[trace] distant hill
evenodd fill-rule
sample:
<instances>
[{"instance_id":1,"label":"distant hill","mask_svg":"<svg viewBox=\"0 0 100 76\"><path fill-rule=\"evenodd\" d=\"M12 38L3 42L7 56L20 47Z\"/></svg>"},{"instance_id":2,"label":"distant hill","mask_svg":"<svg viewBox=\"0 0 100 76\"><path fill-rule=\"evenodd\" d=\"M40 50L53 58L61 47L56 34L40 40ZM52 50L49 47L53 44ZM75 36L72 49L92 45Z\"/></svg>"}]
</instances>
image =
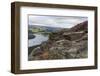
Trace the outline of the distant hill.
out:
<instances>
[{"instance_id":1,"label":"distant hill","mask_svg":"<svg viewBox=\"0 0 100 76\"><path fill-rule=\"evenodd\" d=\"M29 27L28 25L29 29L40 29L48 32L52 32L57 31L63 29L59 27L50 27L46 26L34 25L29 25Z\"/></svg>"}]
</instances>

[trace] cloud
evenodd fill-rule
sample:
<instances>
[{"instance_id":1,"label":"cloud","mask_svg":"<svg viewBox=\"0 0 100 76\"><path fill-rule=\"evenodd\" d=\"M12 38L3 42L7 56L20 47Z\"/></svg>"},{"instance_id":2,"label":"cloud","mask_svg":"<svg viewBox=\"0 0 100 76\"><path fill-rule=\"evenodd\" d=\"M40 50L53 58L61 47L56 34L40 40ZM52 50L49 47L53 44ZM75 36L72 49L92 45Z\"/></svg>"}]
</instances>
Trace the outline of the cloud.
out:
<instances>
[{"instance_id":1,"label":"cloud","mask_svg":"<svg viewBox=\"0 0 100 76\"><path fill-rule=\"evenodd\" d=\"M47 26L51 27L49 26L53 27L57 27L66 28L70 28L79 23L83 22L87 20L87 17L80 17L68 16L64 17L60 16L44 16L40 15L42 16L38 15L30 15L29 18L29 25L36 25Z\"/></svg>"}]
</instances>

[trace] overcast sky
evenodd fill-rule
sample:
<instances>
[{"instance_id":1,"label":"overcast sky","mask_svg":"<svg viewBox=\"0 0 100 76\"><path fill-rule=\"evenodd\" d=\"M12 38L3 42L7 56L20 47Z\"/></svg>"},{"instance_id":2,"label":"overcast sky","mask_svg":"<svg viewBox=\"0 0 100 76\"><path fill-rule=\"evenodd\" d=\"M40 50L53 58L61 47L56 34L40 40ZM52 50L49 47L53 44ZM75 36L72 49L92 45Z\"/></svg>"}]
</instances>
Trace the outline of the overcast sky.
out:
<instances>
[{"instance_id":1,"label":"overcast sky","mask_svg":"<svg viewBox=\"0 0 100 76\"><path fill-rule=\"evenodd\" d=\"M87 20L87 17L82 17L68 16L63 17L65 16L44 16L40 15L42 16L38 15L29 15L29 23L27 24L32 25L36 25L43 26L56 27L66 28L70 28L76 25L77 24L78 24Z\"/></svg>"}]
</instances>

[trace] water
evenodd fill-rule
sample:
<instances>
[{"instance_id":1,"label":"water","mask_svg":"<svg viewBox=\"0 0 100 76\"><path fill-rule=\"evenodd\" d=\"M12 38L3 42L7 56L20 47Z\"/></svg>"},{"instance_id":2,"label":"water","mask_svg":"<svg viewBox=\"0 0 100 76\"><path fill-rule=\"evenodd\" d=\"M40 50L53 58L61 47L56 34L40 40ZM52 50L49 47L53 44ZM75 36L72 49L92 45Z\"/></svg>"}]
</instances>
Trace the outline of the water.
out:
<instances>
[{"instance_id":1,"label":"water","mask_svg":"<svg viewBox=\"0 0 100 76\"><path fill-rule=\"evenodd\" d=\"M34 46L39 45L43 42L48 40L48 35L38 34L34 34L35 36L35 38L31 39L28 40L28 47L30 47Z\"/></svg>"}]
</instances>

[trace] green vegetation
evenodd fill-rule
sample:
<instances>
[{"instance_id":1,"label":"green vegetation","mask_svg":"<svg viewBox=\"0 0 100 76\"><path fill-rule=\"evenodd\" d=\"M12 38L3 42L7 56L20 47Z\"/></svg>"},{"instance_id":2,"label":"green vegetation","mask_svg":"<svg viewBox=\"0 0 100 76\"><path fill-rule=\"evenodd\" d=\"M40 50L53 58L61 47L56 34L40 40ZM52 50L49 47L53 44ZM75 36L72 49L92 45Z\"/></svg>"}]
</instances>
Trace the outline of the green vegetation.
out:
<instances>
[{"instance_id":1,"label":"green vegetation","mask_svg":"<svg viewBox=\"0 0 100 76\"><path fill-rule=\"evenodd\" d=\"M48 35L52 32L49 32L40 28L31 28L30 30L29 28L29 33L34 33L32 34L36 33L39 33L44 35Z\"/></svg>"}]
</instances>

